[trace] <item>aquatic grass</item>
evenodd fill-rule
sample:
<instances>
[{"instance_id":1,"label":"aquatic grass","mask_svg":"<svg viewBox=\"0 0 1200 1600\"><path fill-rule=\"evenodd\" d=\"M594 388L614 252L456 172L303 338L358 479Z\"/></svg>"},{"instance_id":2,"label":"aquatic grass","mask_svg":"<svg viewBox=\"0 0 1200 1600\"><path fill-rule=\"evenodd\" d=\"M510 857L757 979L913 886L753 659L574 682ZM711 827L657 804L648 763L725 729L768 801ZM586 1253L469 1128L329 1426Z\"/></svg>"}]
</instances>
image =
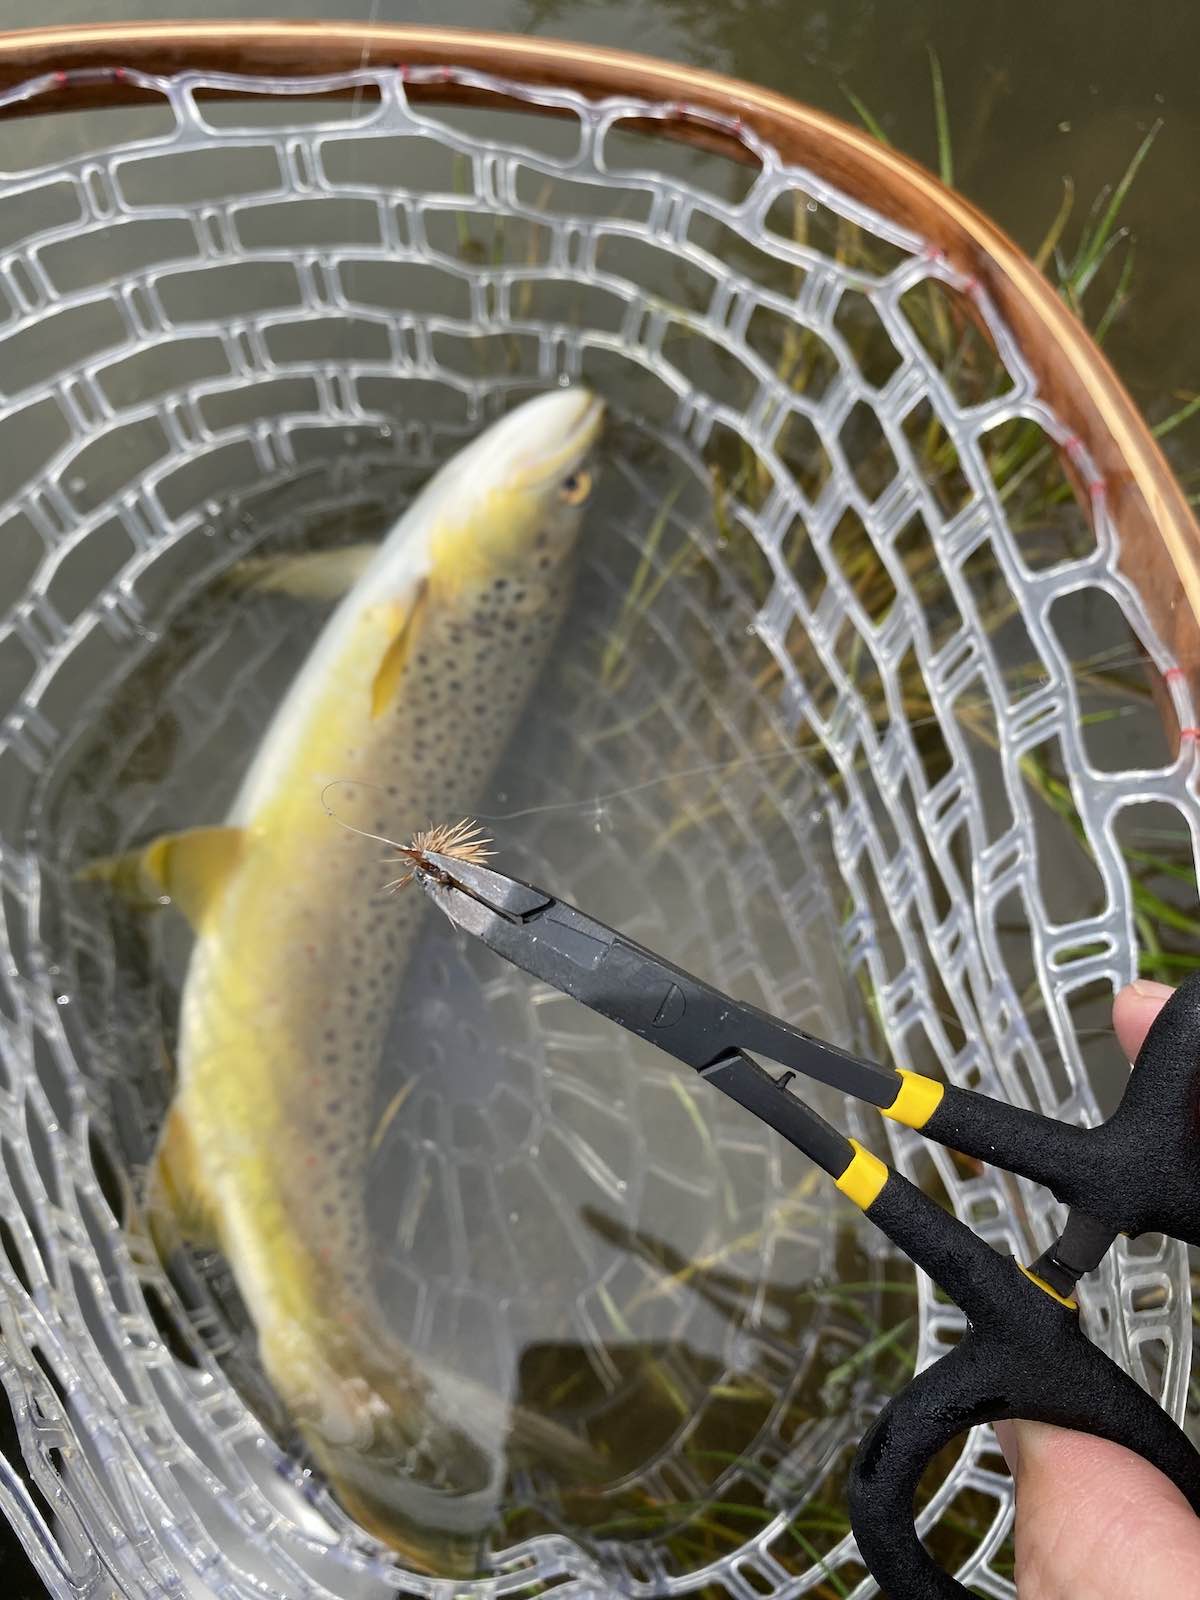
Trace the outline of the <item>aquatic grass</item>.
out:
<instances>
[{"instance_id":1,"label":"aquatic grass","mask_svg":"<svg viewBox=\"0 0 1200 1600\"><path fill-rule=\"evenodd\" d=\"M716 1147L711 1130L697 1108L694 1098L688 1093L678 1078L672 1077L669 1081L670 1090L681 1105L706 1151L712 1158L716 1158ZM731 1181L716 1162L718 1170L722 1170L722 1198L727 1218L732 1221L736 1216L736 1199Z\"/></svg>"},{"instance_id":2,"label":"aquatic grass","mask_svg":"<svg viewBox=\"0 0 1200 1600\"><path fill-rule=\"evenodd\" d=\"M688 546L684 546L656 572L659 548L670 523L671 512L684 487L678 483L665 496L660 509L648 528L642 541L639 562L623 599L621 611L607 638L600 665L601 683L611 691L621 686L618 670L628 650L637 617L648 611L662 588L690 557Z\"/></svg>"},{"instance_id":3,"label":"aquatic grass","mask_svg":"<svg viewBox=\"0 0 1200 1600\"><path fill-rule=\"evenodd\" d=\"M928 50L935 121L936 125L939 175L943 183L952 188L954 181L954 164L948 112L941 64L936 50L930 45Z\"/></svg>"},{"instance_id":4,"label":"aquatic grass","mask_svg":"<svg viewBox=\"0 0 1200 1600\"><path fill-rule=\"evenodd\" d=\"M1150 886L1151 877L1165 875L1184 887L1193 906L1196 902L1196 877L1194 867L1184 859L1122 845L1122 853L1128 866L1135 921L1142 941L1139 950L1139 975L1173 985L1189 971L1200 970L1200 916L1170 901ZM1047 761L1031 752L1021 757L1020 768L1029 788L1066 826L1076 843L1091 855L1086 834L1066 777L1050 771ZM1185 941L1182 948L1176 935L1182 935Z\"/></svg>"},{"instance_id":5,"label":"aquatic grass","mask_svg":"<svg viewBox=\"0 0 1200 1600\"><path fill-rule=\"evenodd\" d=\"M1163 125L1160 118L1149 129L1114 188L1102 190L1094 203L1073 255L1068 259L1061 255L1056 244L1054 251L1061 291L1078 315L1084 315L1084 296L1112 251L1127 237L1117 226L1118 217L1140 169L1148 155Z\"/></svg>"},{"instance_id":6,"label":"aquatic grass","mask_svg":"<svg viewBox=\"0 0 1200 1600\"><path fill-rule=\"evenodd\" d=\"M918 1330L916 1317L908 1317L894 1327L886 1329L876 1334L828 1374L824 1381L821 1398L830 1410L842 1403L848 1381L884 1351L896 1354L901 1366L911 1375L915 1370L915 1341Z\"/></svg>"}]
</instances>

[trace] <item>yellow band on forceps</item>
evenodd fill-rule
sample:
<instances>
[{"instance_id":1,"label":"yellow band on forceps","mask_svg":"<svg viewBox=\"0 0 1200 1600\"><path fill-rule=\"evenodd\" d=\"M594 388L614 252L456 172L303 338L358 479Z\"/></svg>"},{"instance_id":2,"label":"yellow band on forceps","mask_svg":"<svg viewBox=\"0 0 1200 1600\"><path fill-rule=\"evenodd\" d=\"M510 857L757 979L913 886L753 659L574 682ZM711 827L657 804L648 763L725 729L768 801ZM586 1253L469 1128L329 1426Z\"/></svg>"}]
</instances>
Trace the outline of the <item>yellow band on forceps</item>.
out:
<instances>
[{"instance_id":1,"label":"yellow band on forceps","mask_svg":"<svg viewBox=\"0 0 1200 1600\"><path fill-rule=\"evenodd\" d=\"M855 1152L850 1164L836 1181L836 1187L861 1209L866 1210L876 1199L887 1181L889 1170L886 1164L852 1138L848 1140Z\"/></svg>"},{"instance_id":2,"label":"yellow band on forceps","mask_svg":"<svg viewBox=\"0 0 1200 1600\"><path fill-rule=\"evenodd\" d=\"M916 1129L922 1128L939 1105L944 1095L944 1085L917 1073L903 1069L897 1069L901 1080L901 1086L892 1105L881 1110L883 1116Z\"/></svg>"},{"instance_id":3,"label":"yellow band on forceps","mask_svg":"<svg viewBox=\"0 0 1200 1600\"><path fill-rule=\"evenodd\" d=\"M1015 1262L1018 1268L1024 1276L1058 1303L1068 1309L1074 1311L1078 1311L1078 1302L1073 1298L1066 1298L1053 1289L1050 1285L1019 1262Z\"/></svg>"}]
</instances>

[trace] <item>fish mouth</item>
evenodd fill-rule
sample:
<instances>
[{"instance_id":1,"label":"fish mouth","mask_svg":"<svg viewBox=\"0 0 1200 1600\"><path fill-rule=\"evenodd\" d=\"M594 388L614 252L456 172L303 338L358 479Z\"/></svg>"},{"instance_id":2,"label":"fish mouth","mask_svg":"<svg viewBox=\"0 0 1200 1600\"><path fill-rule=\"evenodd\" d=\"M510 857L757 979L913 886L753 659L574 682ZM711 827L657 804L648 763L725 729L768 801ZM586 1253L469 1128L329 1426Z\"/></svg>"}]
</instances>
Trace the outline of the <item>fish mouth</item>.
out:
<instances>
[{"instance_id":1,"label":"fish mouth","mask_svg":"<svg viewBox=\"0 0 1200 1600\"><path fill-rule=\"evenodd\" d=\"M592 447L598 437L602 427L606 409L606 405L603 399L591 392L585 390L586 402L579 418L572 429L564 446L564 453L576 452L582 454Z\"/></svg>"},{"instance_id":2,"label":"fish mouth","mask_svg":"<svg viewBox=\"0 0 1200 1600\"><path fill-rule=\"evenodd\" d=\"M529 487L537 487L571 472L592 449L602 429L606 408L605 401L584 387L553 396L560 403L575 401L577 408L575 415L566 419L556 442L530 462L526 470Z\"/></svg>"}]
</instances>

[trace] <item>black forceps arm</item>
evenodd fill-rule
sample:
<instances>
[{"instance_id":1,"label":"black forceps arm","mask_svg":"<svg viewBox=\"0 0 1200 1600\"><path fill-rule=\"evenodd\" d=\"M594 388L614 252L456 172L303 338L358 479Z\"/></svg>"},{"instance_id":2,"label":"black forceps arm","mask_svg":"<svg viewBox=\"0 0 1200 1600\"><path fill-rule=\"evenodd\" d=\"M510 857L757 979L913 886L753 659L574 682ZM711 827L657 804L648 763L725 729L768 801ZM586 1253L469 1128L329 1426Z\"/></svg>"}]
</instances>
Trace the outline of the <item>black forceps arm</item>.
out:
<instances>
[{"instance_id":1,"label":"black forceps arm","mask_svg":"<svg viewBox=\"0 0 1200 1600\"><path fill-rule=\"evenodd\" d=\"M925 1468L939 1450L972 1425L1015 1416L1053 1422L1113 1440L1141 1454L1169 1476L1200 1514L1200 1459L1181 1430L1140 1387L1083 1335L1074 1301L987 1244L884 1162L828 1124L786 1087L795 1071L854 1094L886 1110L906 1094L929 1123L927 1083L856 1059L753 1007L742 1005L544 891L451 858L429 856L417 871L424 889L452 920L505 958L686 1062L812 1158L864 1214L960 1306L970 1322L967 1333L949 1354L936 1361L892 1399L862 1438L848 1482L851 1520L862 1555L883 1589L897 1600L964 1600L970 1592L936 1564L913 1525L914 1495ZM1200 1014L1200 986L1194 987L1193 1013L1167 1010L1167 1037L1177 1046L1181 1028L1193 1051ZM791 1069L777 1080L742 1052L752 1049Z\"/></svg>"},{"instance_id":2,"label":"black forceps arm","mask_svg":"<svg viewBox=\"0 0 1200 1600\"><path fill-rule=\"evenodd\" d=\"M691 1066L778 1131L841 1184L866 1163L882 1164L784 1088L787 1078L775 1080L744 1052L752 1050L790 1069L879 1105L895 1099L899 1075L884 1067L862 1061L750 1005L740 1003L584 913L537 888L479 866L428 853L416 872L428 896L457 924L507 960Z\"/></svg>"},{"instance_id":3,"label":"black forceps arm","mask_svg":"<svg viewBox=\"0 0 1200 1600\"><path fill-rule=\"evenodd\" d=\"M890 1068L864 1061L753 1006L735 1000L592 917L541 890L486 868L435 855L425 857L442 879L417 869L427 893L452 919L506 959L702 1072L735 1049L750 1051L884 1109L895 1102L904 1077Z\"/></svg>"},{"instance_id":4,"label":"black forceps arm","mask_svg":"<svg viewBox=\"0 0 1200 1600\"><path fill-rule=\"evenodd\" d=\"M422 885L455 921L514 963L706 1074L730 1052L747 1051L855 1097L940 1143L1043 1185L1074 1210L1059 1256L1048 1256L1045 1270L1063 1287L1094 1267L1116 1234L1158 1231L1200 1246L1200 973L1182 983L1152 1029L1116 1113L1099 1127L1081 1127L913 1072L865 1062L748 1004L737 1002L549 893L480 866L430 854Z\"/></svg>"}]
</instances>

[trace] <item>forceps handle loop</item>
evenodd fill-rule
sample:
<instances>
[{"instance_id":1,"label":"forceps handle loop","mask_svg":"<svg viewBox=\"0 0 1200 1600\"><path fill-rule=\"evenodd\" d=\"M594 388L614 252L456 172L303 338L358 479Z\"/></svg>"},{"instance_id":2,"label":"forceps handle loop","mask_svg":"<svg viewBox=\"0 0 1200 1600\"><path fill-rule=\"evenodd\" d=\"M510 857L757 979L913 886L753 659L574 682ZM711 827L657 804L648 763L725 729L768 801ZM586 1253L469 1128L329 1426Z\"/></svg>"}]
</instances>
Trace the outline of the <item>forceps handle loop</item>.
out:
<instances>
[{"instance_id":1,"label":"forceps handle loop","mask_svg":"<svg viewBox=\"0 0 1200 1600\"><path fill-rule=\"evenodd\" d=\"M1012 1418L1044 1421L1102 1437L1129 1448L1168 1475L1200 1515L1200 1457L1182 1431L1152 1398L1082 1333L1074 1302L1063 1299L1010 1258L1004 1258L900 1175L892 1171L865 1214L929 1274L965 1310L971 1327L957 1346L920 1373L886 1405L862 1439L852 1465L848 1493L852 1527L863 1558L884 1592L898 1600L965 1600L971 1592L939 1566L922 1543L915 1526L914 1495L927 1465L942 1448L974 1425Z\"/></svg>"}]
</instances>

